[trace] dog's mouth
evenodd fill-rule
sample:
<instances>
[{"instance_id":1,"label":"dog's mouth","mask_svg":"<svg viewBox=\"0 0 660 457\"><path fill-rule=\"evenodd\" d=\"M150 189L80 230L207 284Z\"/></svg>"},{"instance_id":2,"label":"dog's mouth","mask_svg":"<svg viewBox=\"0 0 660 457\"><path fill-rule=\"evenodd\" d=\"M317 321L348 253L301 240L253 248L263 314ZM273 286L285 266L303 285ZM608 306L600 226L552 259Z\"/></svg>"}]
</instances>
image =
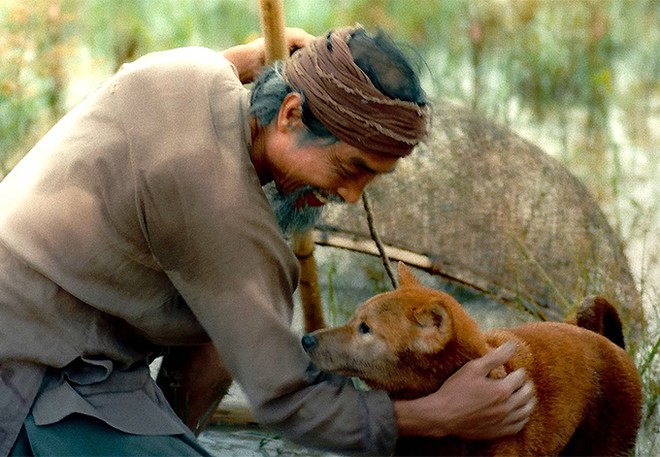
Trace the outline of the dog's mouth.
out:
<instances>
[{"instance_id":1,"label":"dog's mouth","mask_svg":"<svg viewBox=\"0 0 660 457\"><path fill-rule=\"evenodd\" d=\"M359 371L340 362L336 363L333 361L327 361L323 362L314 359L313 354L309 354L313 356L310 357L313 363L322 371L337 374L342 376L351 377L359 377L360 375Z\"/></svg>"},{"instance_id":2,"label":"dog's mouth","mask_svg":"<svg viewBox=\"0 0 660 457\"><path fill-rule=\"evenodd\" d=\"M314 357L315 353L311 350L309 354L313 363L321 370L325 372L332 373L347 377L361 377L361 372L356 368L346 365L345 360L329 360L318 357Z\"/></svg>"},{"instance_id":3,"label":"dog's mouth","mask_svg":"<svg viewBox=\"0 0 660 457\"><path fill-rule=\"evenodd\" d=\"M364 361L345 351L341 350L329 350L327 342L324 345L320 340L324 339L318 334L311 333L303 335L301 342L303 348L316 367L325 372L332 373L347 377L361 377L363 370L359 370L359 367L364 367ZM331 341L330 347L337 347Z\"/></svg>"}]
</instances>

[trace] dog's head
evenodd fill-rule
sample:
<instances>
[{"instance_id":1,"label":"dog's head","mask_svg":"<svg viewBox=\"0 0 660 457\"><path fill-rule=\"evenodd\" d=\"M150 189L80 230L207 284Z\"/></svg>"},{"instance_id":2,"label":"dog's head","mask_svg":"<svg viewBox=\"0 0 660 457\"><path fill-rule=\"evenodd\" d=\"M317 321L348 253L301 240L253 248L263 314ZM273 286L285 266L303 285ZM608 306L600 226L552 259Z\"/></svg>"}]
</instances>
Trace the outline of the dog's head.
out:
<instances>
[{"instance_id":1,"label":"dog's head","mask_svg":"<svg viewBox=\"0 0 660 457\"><path fill-rule=\"evenodd\" d=\"M399 286L396 290L374 296L359 307L351 321L340 327L320 330L303 336L303 345L313 362L322 370L360 378L373 388L385 390L397 398L419 396L435 391L446 378L442 372L448 369L447 364L454 364L455 356L445 353L455 338L457 327L464 327L463 323L455 321L456 312L464 314L456 301L446 294L423 286L402 262L398 264Z\"/></svg>"}]
</instances>

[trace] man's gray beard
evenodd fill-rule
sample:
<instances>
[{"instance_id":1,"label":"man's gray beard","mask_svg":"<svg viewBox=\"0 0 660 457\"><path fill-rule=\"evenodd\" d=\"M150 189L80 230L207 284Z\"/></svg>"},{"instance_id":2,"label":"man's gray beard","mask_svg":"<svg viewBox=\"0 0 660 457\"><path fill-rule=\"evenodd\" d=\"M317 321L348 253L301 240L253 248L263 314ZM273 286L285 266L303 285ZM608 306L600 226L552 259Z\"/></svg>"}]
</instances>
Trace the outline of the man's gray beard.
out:
<instances>
[{"instance_id":1,"label":"man's gray beard","mask_svg":"<svg viewBox=\"0 0 660 457\"><path fill-rule=\"evenodd\" d=\"M304 195L317 189L311 186L305 186L291 193L283 194L279 191L273 181L262 187L268 199L277 221L283 233L288 236L294 233L304 232L313 228L322 215L323 210L323 206L310 206L305 204L302 208L298 207L300 201L305 201Z\"/></svg>"}]
</instances>

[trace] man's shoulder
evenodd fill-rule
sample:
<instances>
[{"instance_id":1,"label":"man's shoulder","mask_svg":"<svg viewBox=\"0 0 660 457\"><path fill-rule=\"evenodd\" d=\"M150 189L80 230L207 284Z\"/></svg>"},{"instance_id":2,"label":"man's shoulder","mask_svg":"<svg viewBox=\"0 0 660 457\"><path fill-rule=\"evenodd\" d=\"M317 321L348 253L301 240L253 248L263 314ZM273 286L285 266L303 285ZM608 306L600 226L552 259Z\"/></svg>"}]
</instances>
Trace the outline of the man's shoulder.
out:
<instances>
[{"instance_id":1,"label":"man's shoulder","mask_svg":"<svg viewBox=\"0 0 660 457\"><path fill-rule=\"evenodd\" d=\"M147 71L150 74L158 74L160 70L169 74L180 72L184 72L207 73L211 74L219 72L229 72L234 73L233 66L221 53L208 48L194 46L196 47L185 47L153 52L145 55L132 62L126 63L121 66L117 75Z\"/></svg>"}]
</instances>

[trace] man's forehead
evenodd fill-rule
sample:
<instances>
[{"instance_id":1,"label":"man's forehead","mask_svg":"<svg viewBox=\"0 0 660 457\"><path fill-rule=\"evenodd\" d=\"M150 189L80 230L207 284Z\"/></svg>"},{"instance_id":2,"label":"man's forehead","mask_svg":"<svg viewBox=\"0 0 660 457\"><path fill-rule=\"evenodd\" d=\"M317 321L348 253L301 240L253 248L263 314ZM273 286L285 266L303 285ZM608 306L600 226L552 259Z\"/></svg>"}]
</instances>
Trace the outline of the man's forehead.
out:
<instances>
[{"instance_id":1,"label":"man's forehead","mask_svg":"<svg viewBox=\"0 0 660 457\"><path fill-rule=\"evenodd\" d=\"M348 162L355 167L369 174L381 174L394 172L399 158L394 156L381 155L364 151L353 147L351 147L351 151L347 158Z\"/></svg>"},{"instance_id":2,"label":"man's forehead","mask_svg":"<svg viewBox=\"0 0 660 457\"><path fill-rule=\"evenodd\" d=\"M357 167L369 173L374 174L390 173L394 172L396 167L397 161L391 161L377 160L375 164L373 161L368 163L363 158L358 157L352 159L353 164Z\"/></svg>"}]
</instances>

